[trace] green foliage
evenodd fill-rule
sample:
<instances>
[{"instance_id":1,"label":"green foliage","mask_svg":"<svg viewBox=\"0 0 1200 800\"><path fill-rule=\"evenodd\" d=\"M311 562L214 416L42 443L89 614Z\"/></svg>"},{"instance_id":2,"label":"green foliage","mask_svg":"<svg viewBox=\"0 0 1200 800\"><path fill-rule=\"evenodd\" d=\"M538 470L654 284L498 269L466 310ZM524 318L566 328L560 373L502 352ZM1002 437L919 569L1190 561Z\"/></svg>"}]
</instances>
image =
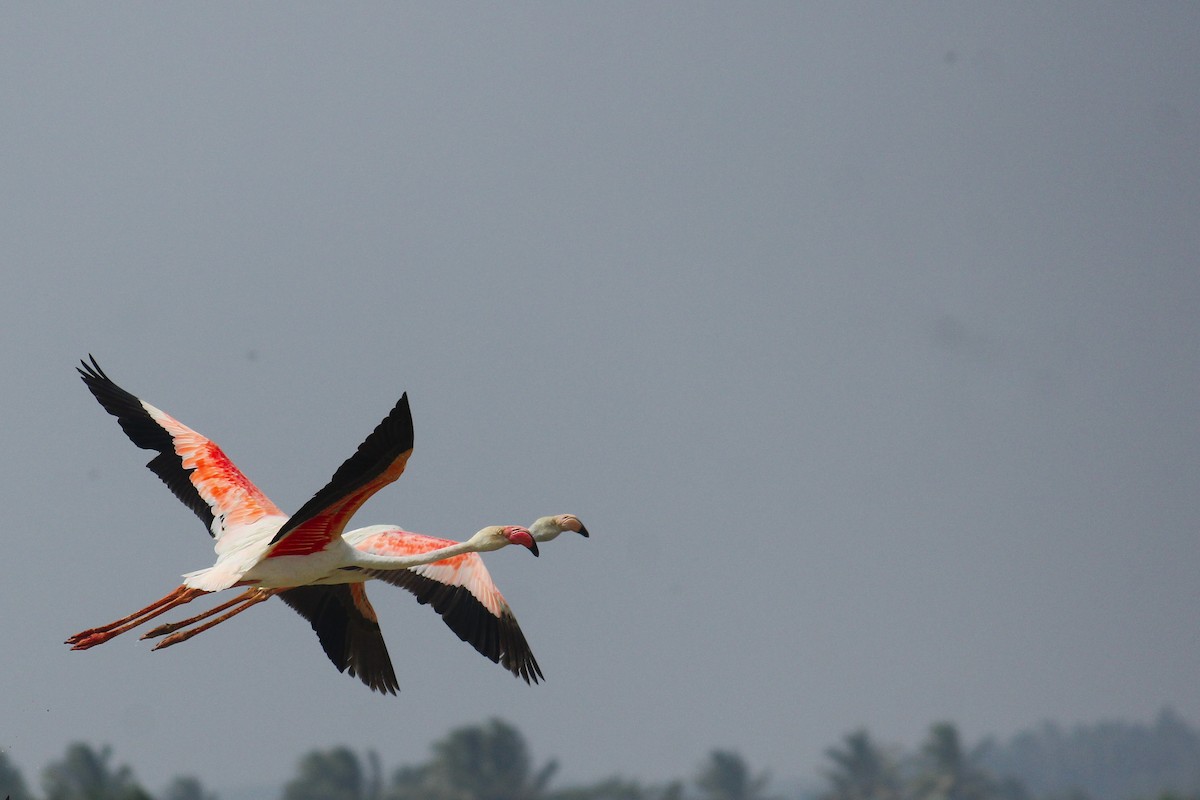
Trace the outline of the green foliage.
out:
<instances>
[{"instance_id":1,"label":"green foliage","mask_svg":"<svg viewBox=\"0 0 1200 800\"><path fill-rule=\"evenodd\" d=\"M422 800L427 796L425 787L427 778L428 769L427 765L409 766L401 767L395 771L390 785L384 795L385 800Z\"/></svg>"},{"instance_id":2,"label":"green foliage","mask_svg":"<svg viewBox=\"0 0 1200 800\"><path fill-rule=\"evenodd\" d=\"M513 726L494 718L487 725L463 727L450 732L447 737L433 744L433 757L427 764L398 771L386 796L388 800L540 800L545 794L547 786L558 765L551 761L535 773L525 740Z\"/></svg>"},{"instance_id":3,"label":"green foliage","mask_svg":"<svg viewBox=\"0 0 1200 800\"><path fill-rule=\"evenodd\" d=\"M572 787L556 791L547 796L547 800L648 800L648 792L639 782L617 776L609 778L591 785Z\"/></svg>"},{"instance_id":4,"label":"green foliage","mask_svg":"<svg viewBox=\"0 0 1200 800\"><path fill-rule=\"evenodd\" d=\"M829 787L818 800L1030 800L1019 781L995 778L980 762L979 751L966 752L954 725L946 723L932 725L926 740L918 753L907 757L896 757L886 752L873 742L865 729L846 735L841 746L825 751L833 766L823 772Z\"/></svg>"},{"instance_id":5,"label":"green foliage","mask_svg":"<svg viewBox=\"0 0 1200 800\"><path fill-rule=\"evenodd\" d=\"M115 769L108 766L112 751L107 746L97 752L85 743L78 742L69 745L63 759L48 766L43 773L43 784L46 800L153 800L151 796L137 783L130 768L123 765Z\"/></svg>"},{"instance_id":6,"label":"green foliage","mask_svg":"<svg viewBox=\"0 0 1200 800\"><path fill-rule=\"evenodd\" d=\"M987 771L978 766L975 759L964 752L955 726L949 723L939 723L932 726L928 738L923 746L918 760L919 770L912 787L912 800L996 800L999 796L999 785Z\"/></svg>"},{"instance_id":7,"label":"green foliage","mask_svg":"<svg viewBox=\"0 0 1200 800\"><path fill-rule=\"evenodd\" d=\"M32 800L21 773L4 752L0 750L0 795L13 800Z\"/></svg>"},{"instance_id":8,"label":"green foliage","mask_svg":"<svg viewBox=\"0 0 1200 800\"><path fill-rule=\"evenodd\" d=\"M298 770L299 775L285 786L282 800L375 800L379 797L378 760L372 753L368 758L375 774L374 780L364 771L358 758L349 748L340 747L325 751L313 751L301 759Z\"/></svg>"},{"instance_id":9,"label":"green foliage","mask_svg":"<svg viewBox=\"0 0 1200 800\"><path fill-rule=\"evenodd\" d=\"M1076 727L1069 730L1048 722L1033 730L1019 733L1004 744L989 742L983 753L983 761L998 774L1018 776L1034 796L1054 798L1086 797L1092 800L1130 800L1134 798L1156 798L1168 794L1191 796L1200 794L1200 734L1169 709L1163 709L1152 725L1111 722Z\"/></svg>"},{"instance_id":10,"label":"green foliage","mask_svg":"<svg viewBox=\"0 0 1200 800\"><path fill-rule=\"evenodd\" d=\"M704 800L759 800L769 778L766 774L751 776L749 767L741 756L734 752L719 750L713 750L708 759L701 767L694 781Z\"/></svg>"},{"instance_id":11,"label":"green foliage","mask_svg":"<svg viewBox=\"0 0 1200 800\"><path fill-rule=\"evenodd\" d=\"M206 792L198 778L191 776L177 776L168 786L161 800L217 800L216 795Z\"/></svg>"},{"instance_id":12,"label":"green foliage","mask_svg":"<svg viewBox=\"0 0 1200 800\"><path fill-rule=\"evenodd\" d=\"M919 750L911 754L880 747L865 730L854 731L824 752L829 762L821 774L827 786L806 800L1200 800L1200 735L1170 711L1163 711L1152 727L1117 723L1078 727L1067 733L1052 724L1016 736L1004 746L990 740L972 750L965 747L953 723L933 724ZM767 800L768 775L753 773L739 753L712 750L693 776L691 792L681 780L652 786L618 775L590 784L550 789L558 764L552 760L537 768L523 735L510 724L494 718L487 723L455 729L433 744L429 760L397 769L385 786L379 756L369 751L364 758L345 747L311 752L298 761L296 776L284 786L280 800ZM75 743L43 771L44 800L153 800L126 765L112 766L110 749ZM0 799L35 800L16 766L0 750ZM218 800L193 777L177 777L158 800Z\"/></svg>"},{"instance_id":13,"label":"green foliage","mask_svg":"<svg viewBox=\"0 0 1200 800\"><path fill-rule=\"evenodd\" d=\"M682 800L683 792L683 783L676 781L660 786L645 786L637 781L618 776L614 776L592 784L570 787L553 791L546 795L546 800Z\"/></svg>"},{"instance_id":14,"label":"green foliage","mask_svg":"<svg viewBox=\"0 0 1200 800\"><path fill-rule=\"evenodd\" d=\"M833 747L826 750L826 756L834 763L834 767L823 773L830 786L829 790L821 795L820 800L902 800L902 780L898 762L877 746L865 729L846 735L840 748Z\"/></svg>"}]
</instances>

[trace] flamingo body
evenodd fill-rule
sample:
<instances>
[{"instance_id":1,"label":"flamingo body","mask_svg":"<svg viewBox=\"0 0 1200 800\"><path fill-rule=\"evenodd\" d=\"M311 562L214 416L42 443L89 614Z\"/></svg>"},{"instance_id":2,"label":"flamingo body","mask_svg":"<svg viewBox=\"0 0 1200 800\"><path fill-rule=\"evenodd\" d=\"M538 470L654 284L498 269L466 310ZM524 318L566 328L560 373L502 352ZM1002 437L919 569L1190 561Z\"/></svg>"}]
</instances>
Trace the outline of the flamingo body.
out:
<instances>
[{"instance_id":1,"label":"flamingo body","mask_svg":"<svg viewBox=\"0 0 1200 800\"><path fill-rule=\"evenodd\" d=\"M348 520L370 496L402 475L413 447L412 421L406 394L321 490L290 517L269 500L212 441L114 384L93 359L78 370L88 388L137 446L158 452L147 465L201 520L214 541L217 558L213 566L186 574L181 587L150 606L111 624L76 634L67 640L76 649L86 649L202 595L239 585L252 587L232 601L184 622L160 626L142 638L172 633L154 649L182 641L276 594L310 622L331 661L375 690L395 693L398 683L363 582L379 578L403 587L436 609L454 632L484 655L530 683L542 675L508 605L496 589L477 552L519 543L537 554L537 544L528 530L518 526L492 526L461 543L378 525L343 535ZM206 624L178 633L173 631L235 605L234 610ZM427 573L409 572L409 568L428 568Z\"/></svg>"}]
</instances>

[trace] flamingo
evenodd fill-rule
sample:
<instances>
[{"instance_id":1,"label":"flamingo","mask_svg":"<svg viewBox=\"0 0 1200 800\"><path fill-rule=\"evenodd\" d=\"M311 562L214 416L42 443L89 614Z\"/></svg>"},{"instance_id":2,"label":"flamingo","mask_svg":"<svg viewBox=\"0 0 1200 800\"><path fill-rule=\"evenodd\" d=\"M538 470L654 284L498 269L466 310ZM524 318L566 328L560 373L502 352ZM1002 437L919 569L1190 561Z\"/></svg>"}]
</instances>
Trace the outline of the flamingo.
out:
<instances>
[{"instance_id":1,"label":"flamingo","mask_svg":"<svg viewBox=\"0 0 1200 800\"><path fill-rule=\"evenodd\" d=\"M154 649L183 641L277 594L311 622L334 665L359 677L374 690L394 693L399 688L362 582L414 567L471 556L517 543L538 555L537 545L528 529L518 526L487 526L463 543L427 538L426 546L407 549L359 547L341 535L349 518L369 497L402 474L412 450L413 433L407 393L335 474L331 481L290 517L281 512L225 455L216 444L116 385L92 357L77 370L92 393L137 446L159 452L147 465L200 518L213 537L217 559L212 567L185 574L182 585L154 603L111 623L77 633L66 640L75 649L88 649L203 595L235 586L251 586L237 598L197 617L153 630L146 636L174 632ZM491 603L500 613L491 624L475 624L475 648L530 683L542 675L510 611L501 599ZM332 602L353 612L341 620L342 648L333 645L335 626L328 622ZM228 608L234 609L204 625L174 634L178 628ZM477 583L484 598L491 580L479 559ZM468 624L447 622L463 639ZM377 641L355 648L373 636Z\"/></svg>"},{"instance_id":2,"label":"flamingo","mask_svg":"<svg viewBox=\"0 0 1200 800\"><path fill-rule=\"evenodd\" d=\"M469 553L404 570L367 571L366 575L406 589L422 604L430 604L456 635L492 661L527 680L544 677L531 653L524 662L512 659L511 653L527 653L529 648L512 612L492 580L479 554ZM387 684L390 667L377 621L360 609L360 601L343 587L317 585L279 591L280 598L310 622L331 662L341 671L351 669L351 675L359 674L367 685ZM342 538L357 549L378 555L408 556L453 546L454 542L380 524L347 532ZM541 517L527 528L537 542L551 541L564 531L576 531L587 538L588 531L574 514ZM235 600L187 620L158 627L141 636L146 639L170 634L239 602L260 603L255 594L263 590L251 589ZM159 649L177 642L170 635L153 649Z\"/></svg>"},{"instance_id":3,"label":"flamingo","mask_svg":"<svg viewBox=\"0 0 1200 800\"><path fill-rule=\"evenodd\" d=\"M550 516L541 517L527 528L536 542L542 542L551 541L563 532L570 531L577 532L585 538L589 537L589 533L577 516L570 513Z\"/></svg>"}]
</instances>

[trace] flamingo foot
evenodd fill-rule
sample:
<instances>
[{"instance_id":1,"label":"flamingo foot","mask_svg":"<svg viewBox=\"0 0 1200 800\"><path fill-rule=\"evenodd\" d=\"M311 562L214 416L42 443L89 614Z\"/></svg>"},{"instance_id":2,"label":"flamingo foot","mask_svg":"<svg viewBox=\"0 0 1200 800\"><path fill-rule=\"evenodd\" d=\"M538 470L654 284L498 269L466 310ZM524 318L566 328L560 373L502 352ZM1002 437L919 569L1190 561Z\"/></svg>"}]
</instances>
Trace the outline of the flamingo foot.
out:
<instances>
[{"instance_id":1,"label":"flamingo foot","mask_svg":"<svg viewBox=\"0 0 1200 800\"><path fill-rule=\"evenodd\" d=\"M174 623L165 623L141 635L140 639L143 640L160 637L173 632L184 625L184 621Z\"/></svg>"},{"instance_id":2,"label":"flamingo foot","mask_svg":"<svg viewBox=\"0 0 1200 800\"><path fill-rule=\"evenodd\" d=\"M175 633L164 638L153 647L151 651L156 651L187 640L194 633L191 631L182 631L184 632Z\"/></svg>"},{"instance_id":3,"label":"flamingo foot","mask_svg":"<svg viewBox=\"0 0 1200 800\"><path fill-rule=\"evenodd\" d=\"M66 639L64 643L70 645L75 645L88 638L99 631L95 628L91 628L75 634Z\"/></svg>"},{"instance_id":4,"label":"flamingo foot","mask_svg":"<svg viewBox=\"0 0 1200 800\"><path fill-rule=\"evenodd\" d=\"M85 631L75 635L68 639L66 643L71 645L71 650L85 650L103 643L117 635L120 631L112 632L102 631L93 633L89 631Z\"/></svg>"},{"instance_id":5,"label":"flamingo foot","mask_svg":"<svg viewBox=\"0 0 1200 800\"><path fill-rule=\"evenodd\" d=\"M65 642L74 650L84 650L103 643L116 636L142 624L177 606L187 603L208 592L181 586L154 603L127 616L106 625L90 628L70 636Z\"/></svg>"}]
</instances>

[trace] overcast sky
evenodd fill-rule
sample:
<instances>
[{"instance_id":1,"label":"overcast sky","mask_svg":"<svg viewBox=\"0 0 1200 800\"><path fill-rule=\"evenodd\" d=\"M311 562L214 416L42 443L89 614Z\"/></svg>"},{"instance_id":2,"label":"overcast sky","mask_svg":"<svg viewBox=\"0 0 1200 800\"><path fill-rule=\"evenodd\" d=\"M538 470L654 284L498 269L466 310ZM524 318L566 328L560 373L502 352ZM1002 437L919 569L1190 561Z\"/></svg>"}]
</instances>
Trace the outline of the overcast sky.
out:
<instances>
[{"instance_id":1,"label":"overcast sky","mask_svg":"<svg viewBox=\"0 0 1200 800\"><path fill-rule=\"evenodd\" d=\"M781 778L813 774L825 748L859 725L886 741L914 744L934 720L953 719L969 739L1054 720L1151 719L1164 704L1200 723L1200 107L1200 6L1193 4L837 4L6 4L0 7L0 237L6 281L0 297L5 554L0 560L0 746L31 779L73 739L110 745L152 790L186 772L217 788L282 782L308 748L378 748L387 767L426 759L428 743L454 726L500 716L520 727L539 759L559 757L564 781L623 773L654 780L689 775L712 747L730 748ZM284 509L297 509L408 390L417 442L407 473L355 518L463 539L482 526L572 511L594 535L553 541L536 560L513 548L486 557L548 678L530 688L472 652L404 592L372 587L403 693L383 698L332 669L307 625L278 601L167 652L127 635L88 652L70 652L63 639L154 600L213 559L210 539L78 381L73 365L90 351L118 383L212 438Z\"/></svg>"}]
</instances>

